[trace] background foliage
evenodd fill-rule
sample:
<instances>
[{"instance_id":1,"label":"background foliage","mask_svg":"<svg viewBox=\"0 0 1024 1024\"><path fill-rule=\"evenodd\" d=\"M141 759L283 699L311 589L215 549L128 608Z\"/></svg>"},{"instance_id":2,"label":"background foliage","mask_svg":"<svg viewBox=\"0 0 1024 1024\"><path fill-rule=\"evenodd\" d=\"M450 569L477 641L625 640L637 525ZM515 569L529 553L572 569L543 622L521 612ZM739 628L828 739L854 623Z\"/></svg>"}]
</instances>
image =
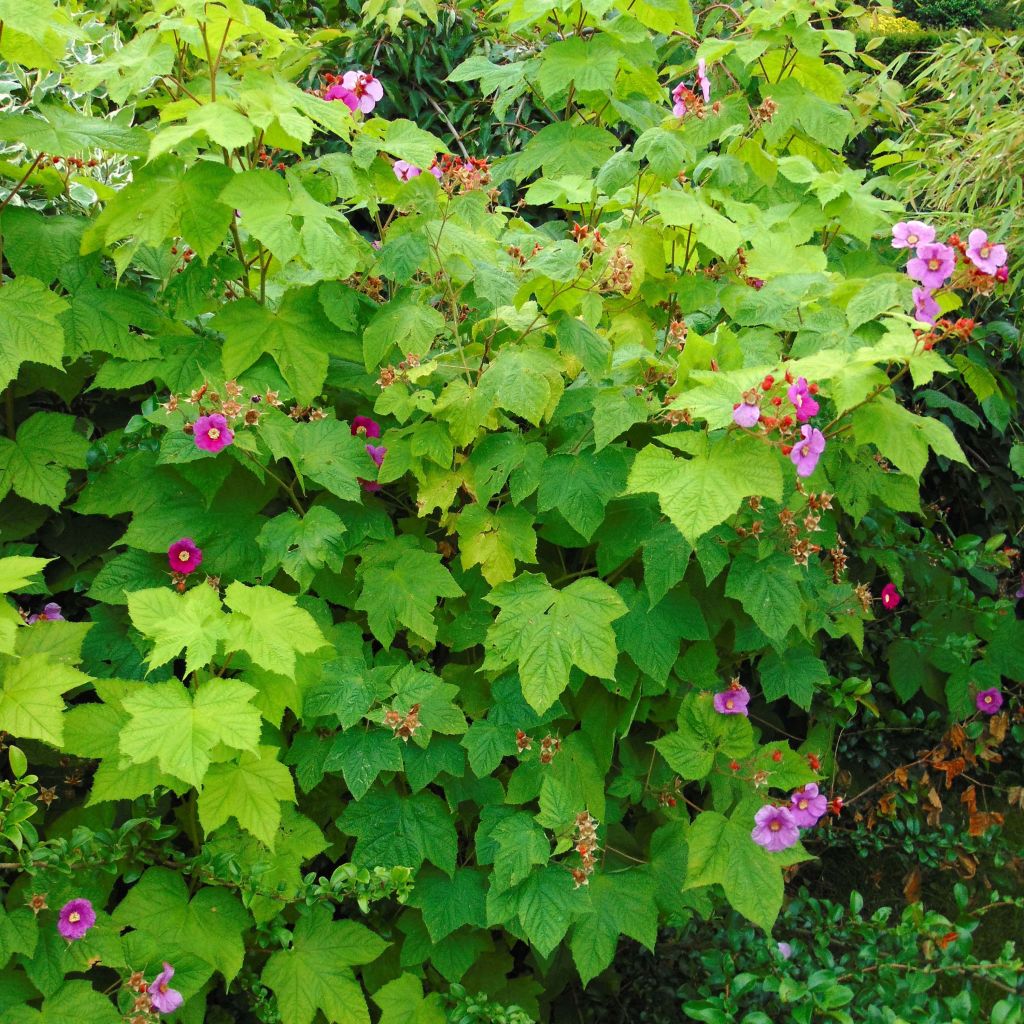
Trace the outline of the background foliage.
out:
<instances>
[{"instance_id":1,"label":"background foliage","mask_svg":"<svg viewBox=\"0 0 1024 1024\"><path fill-rule=\"evenodd\" d=\"M26 5L0 0L3 284L0 291L2 625L0 719L10 764L0 794L7 892L0 918L0 1010L11 1024L153 1020L148 984L169 961L183 1021L364 1022L568 1019L622 989L615 951L704 943L697 978L678 973L667 1019L762 1021L790 1004L800 1020L848 1020L885 990L906 1019L1021 1019L1020 963L1011 945L974 949L986 921L1019 921L1020 864L1011 838L1021 809L1020 528L1017 337L1007 289L945 288L942 312L975 316L979 326L925 334L888 232L908 201L953 230L1011 231L992 208L1006 193L982 177L962 202L934 203L926 160L893 136L869 174L855 154L900 123L907 97L845 25L861 8L797 0L692 11L684 0L437 9L429 3L349 9L199 0ZM750 838L756 812L810 782L839 804L789 849L770 853ZM904 914L863 916L844 857L888 862ZM812 383L825 453L803 478L790 383ZM331 74L372 69L385 96L362 112L323 98ZM66 942L56 916L70 898L88 898L98 918L84 938ZM719 714L712 701L734 678L751 693L750 716ZM194 572L175 572L167 550L186 537L202 552ZM734 408L753 392L765 416L750 430L734 422ZM964 43L981 60L1016 60L1015 44ZM916 109L951 136L957 121L925 94ZM961 81L962 117L1001 117L1007 94L976 110ZM1000 688L1004 710L981 716L976 693ZM817 872L821 896L784 897ZM840 935L839 951L814 940L827 923ZM394 163L439 170L401 181ZM927 82L961 73L948 55ZM897 608L877 600L886 583L903 594ZM702 102L697 57L706 64L711 95ZM926 888L955 869L968 884ZM680 115L669 93L690 86Z\"/></svg>"}]
</instances>

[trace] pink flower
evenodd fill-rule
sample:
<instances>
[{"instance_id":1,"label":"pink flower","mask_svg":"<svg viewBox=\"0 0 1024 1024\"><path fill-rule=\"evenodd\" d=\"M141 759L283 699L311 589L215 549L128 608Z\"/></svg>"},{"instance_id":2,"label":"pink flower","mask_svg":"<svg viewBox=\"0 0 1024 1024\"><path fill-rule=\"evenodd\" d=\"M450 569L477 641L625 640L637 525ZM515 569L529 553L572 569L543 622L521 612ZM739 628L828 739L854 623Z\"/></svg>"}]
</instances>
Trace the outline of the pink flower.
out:
<instances>
[{"instance_id":1,"label":"pink flower","mask_svg":"<svg viewBox=\"0 0 1024 1024\"><path fill-rule=\"evenodd\" d=\"M969 234L966 255L978 269L987 274L996 274L999 268L1005 265L1007 260L1007 251L1005 245L991 243L988 239L987 233L980 229L974 229Z\"/></svg>"},{"instance_id":2,"label":"pink flower","mask_svg":"<svg viewBox=\"0 0 1024 1024\"><path fill-rule=\"evenodd\" d=\"M324 99L330 101L341 100L350 110L355 111L359 106L359 99L354 93L340 84L335 83L329 87L324 95Z\"/></svg>"},{"instance_id":3,"label":"pink flower","mask_svg":"<svg viewBox=\"0 0 1024 1024\"><path fill-rule=\"evenodd\" d=\"M913 288L912 294L915 308L915 320L933 326L940 311L940 307L933 297L933 292L927 287Z\"/></svg>"},{"instance_id":4,"label":"pink flower","mask_svg":"<svg viewBox=\"0 0 1024 1024\"><path fill-rule=\"evenodd\" d=\"M787 394L796 411L796 418L798 422L806 422L819 412L819 405L810 392L806 378L801 377L789 387Z\"/></svg>"},{"instance_id":5,"label":"pink flower","mask_svg":"<svg viewBox=\"0 0 1024 1024\"><path fill-rule=\"evenodd\" d=\"M375 493L381 491L381 485L375 481L372 481L357 477L357 481L361 486L363 490L369 493Z\"/></svg>"},{"instance_id":6,"label":"pink flower","mask_svg":"<svg viewBox=\"0 0 1024 1024\"><path fill-rule=\"evenodd\" d=\"M357 108L364 113L371 113L378 102L383 98L384 91L380 82L370 74L355 70L350 70L343 75L341 81L341 88L349 91L356 99Z\"/></svg>"},{"instance_id":7,"label":"pink flower","mask_svg":"<svg viewBox=\"0 0 1024 1024\"><path fill-rule=\"evenodd\" d=\"M738 686L714 695L713 702L714 707L717 712L724 715L748 715L747 709L750 697L749 693L745 687Z\"/></svg>"},{"instance_id":8,"label":"pink flower","mask_svg":"<svg viewBox=\"0 0 1024 1024\"><path fill-rule=\"evenodd\" d=\"M806 828L814 826L817 822L827 812L827 800L824 796L819 794L818 786L814 783L809 783L791 794L789 811L793 819L799 827Z\"/></svg>"},{"instance_id":9,"label":"pink flower","mask_svg":"<svg viewBox=\"0 0 1024 1024\"><path fill-rule=\"evenodd\" d=\"M684 96L688 91L684 83L679 83L671 93L671 97L673 101L673 108L672 112L675 117L683 117L687 112L687 108Z\"/></svg>"},{"instance_id":10,"label":"pink flower","mask_svg":"<svg viewBox=\"0 0 1024 1024\"><path fill-rule=\"evenodd\" d=\"M351 424L350 431L353 436L357 436L369 438L376 438L380 437L381 431L379 424L371 418L359 415L354 417Z\"/></svg>"},{"instance_id":11,"label":"pink flower","mask_svg":"<svg viewBox=\"0 0 1024 1024\"><path fill-rule=\"evenodd\" d=\"M1004 700L1003 696L998 688L992 688L978 692L975 700L976 708L980 711L989 715L993 715L999 711L1003 704Z\"/></svg>"},{"instance_id":12,"label":"pink flower","mask_svg":"<svg viewBox=\"0 0 1024 1024\"><path fill-rule=\"evenodd\" d=\"M759 405L755 403L748 402L745 397L743 402L734 406L732 417L734 422L738 425L748 429L754 427L760 419L761 411Z\"/></svg>"},{"instance_id":13,"label":"pink flower","mask_svg":"<svg viewBox=\"0 0 1024 1024\"><path fill-rule=\"evenodd\" d=\"M175 972L173 967L168 963L164 961L162 970L148 987L148 992L153 1008L161 1013L168 1014L172 1013L182 1005L184 1000L181 993L169 987L169 983Z\"/></svg>"},{"instance_id":14,"label":"pink flower","mask_svg":"<svg viewBox=\"0 0 1024 1024\"><path fill-rule=\"evenodd\" d=\"M1005 265L998 268L995 274L996 280L1001 283L1006 283L1008 280L1008 269Z\"/></svg>"},{"instance_id":15,"label":"pink flower","mask_svg":"<svg viewBox=\"0 0 1024 1024\"><path fill-rule=\"evenodd\" d=\"M393 165L393 171L400 182L406 182L422 173L421 169L403 160L397 160Z\"/></svg>"},{"instance_id":16,"label":"pink flower","mask_svg":"<svg viewBox=\"0 0 1024 1024\"><path fill-rule=\"evenodd\" d=\"M384 446L376 446L367 444L365 449L378 468L382 465L388 449Z\"/></svg>"},{"instance_id":17,"label":"pink flower","mask_svg":"<svg viewBox=\"0 0 1024 1024\"><path fill-rule=\"evenodd\" d=\"M906 271L911 278L932 289L941 287L953 272L955 265L955 252L950 246L940 243L925 243L917 246L916 255L907 262Z\"/></svg>"},{"instance_id":18,"label":"pink flower","mask_svg":"<svg viewBox=\"0 0 1024 1024\"><path fill-rule=\"evenodd\" d=\"M909 248L916 249L919 245L933 242L936 234L935 229L918 221L898 222L892 229L892 248Z\"/></svg>"},{"instance_id":19,"label":"pink flower","mask_svg":"<svg viewBox=\"0 0 1024 1024\"><path fill-rule=\"evenodd\" d=\"M801 429L803 440L794 445L790 454L791 460L796 467L797 475L801 477L807 477L812 474L826 446L826 442L822 433L817 429L805 424Z\"/></svg>"},{"instance_id":20,"label":"pink flower","mask_svg":"<svg viewBox=\"0 0 1024 1024\"><path fill-rule=\"evenodd\" d=\"M183 538L170 545L168 552L168 560L172 571L183 574L189 574L196 570L202 562L203 558L202 552L191 538Z\"/></svg>"},{"instance_id":21,"label":"pink flower","mask_svg":"<svg viewBox=\"0 0 1024 1024\"><path fill-rule=\"evenodd\" d=\"M901 602L902 598L899 592L894 584L890 582L885 585L881 592L881 601L885 610L893 610L898 607Z\"/></svg>"},{"instance_id":22,"label":"pink flower","mask_svg":"<svg viewBox=\"0 0 1024 1024\"><path fill-rule=\"evenodd\" d=\"M429 173L433 175L439 182L443 176L443 171L435 159L429 168Z\"/></svg>"},{"instance_id":23,"label":"pink flower","mask_svg":"<svg viewBox=\"0 0 1024 1024\"><path fill-rule=\"evenodd\" d=\"M45 605L40 613L30 615L27 620L27 624L33 624L40 621L65 621L62 612L61 606L55 602L50 602Z\"/></svg>"},{"instance_id":24,"label":"pink flower","mask_svg":"<svg viewBox=\"0 0 1024 1024\"><path fill-rule=\"evenodd\" d=\"M796 844L799 839L799 829L788 808L766 805L755 814L755 826L751 833L753 841L770 852L779 852Z\"/></svg>"},{"instance_id":25,"label":"pink flower","mask_svg":"<svg viewBox=\"0 0 1024 1024\"><path fill-rule=\"evenodd\" d=\"M782 941L777 942L777 950L782 959L787 960L791 958L792 954L792 947L788 942Z\"/></svg>"},{"instance_id":26,"label":"pink flower","mask_svg":"<svg viewBox=\"0 0 1024 1024\"><path fill-rule=\"evenodd\" d=\"M697 81L701 88L705 104L710 102L711 83L706 74L706 63L704 58L699 58L697 64Z\"/></svg>"},{"instance_id":27,"label":"pink flower","mask_svg":"<svg viewBox=\"0 0 1024 1024\"><path fill-rule=\"evenodd\" d=\"M235 433L228 427L226 418L221 414L215 413L210 415L199 417L194 426L193 432L196 446L203 450L216 453L232 443Z\"/></svg>"},{"instance_id":28,"label":"pink flower","mask_svg":"<svg viewBox=\"0 0 1024 1024\"><path fill-rule=\"evenodd\" d=\"M62 937L69 941L81 940L94 925L96 921L96 915L90 900L83 898L75 898L66 903L61 909L59 913L57 928Z\"/></svg>"}]
</instances>

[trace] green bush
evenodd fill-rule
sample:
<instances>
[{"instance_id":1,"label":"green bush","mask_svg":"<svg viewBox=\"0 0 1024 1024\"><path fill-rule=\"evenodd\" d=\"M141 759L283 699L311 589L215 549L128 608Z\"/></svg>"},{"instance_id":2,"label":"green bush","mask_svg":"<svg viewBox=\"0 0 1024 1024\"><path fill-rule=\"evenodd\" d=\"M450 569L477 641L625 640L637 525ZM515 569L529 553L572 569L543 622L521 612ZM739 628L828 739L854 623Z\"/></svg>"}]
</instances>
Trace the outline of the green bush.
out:
<instances>
[{"instance_id":1,"label":"green bush","mask_svg":"<svg viewBox=\"0 0 1024 1024\"><path fill-rule=\"evenodd\" d=\"M988 16L1006 5L999 0L901 0L898 7L901 14L924 25L942 28L964 28L977 27L985 23Z\"/></svg>"},{"instance_id":2,"label":"green bush","mask_svg":"<svg viewBox=\"0 0 1024 1024\"><path fill-rule=\"evenodd\" d=\"M734 911L764 934L777 926L791 869L810 860L824 810L840 811L839 736L863 717L927 699L976 761L1024 738L1017 712L1024 631L1009 593L1016 559L1003 536L959 538L945 559L932 475L970 466L956 433L1017 412L981 325L912 319L915 297L889 243L902 208L842 156L851 136L875 122L875 83L854 68L854 43L833 0L746 5L703 34L685 2L510 7L447 78L486 99L496 122L534 101L544 120L506 136L503 156L467 145L468 158L402 116L408 86L338 66L323 16L282 27L242 0L0 4L3 71L0 330L0 594L0 727L8 762L0 790L0 1009L5 1024L154 1024L159 1012L190 1022L394 1024L549 1017L560 992L609 972L623 936L654 949L661 926ZM957 253L936 296L944 311L983 301L998 285ZM382 3L366 16L397 33ZM1000 777L990 796L1008 801L1013 781ZM708 72L705 100L691 40Z\"/></svg>"}]
</instances>

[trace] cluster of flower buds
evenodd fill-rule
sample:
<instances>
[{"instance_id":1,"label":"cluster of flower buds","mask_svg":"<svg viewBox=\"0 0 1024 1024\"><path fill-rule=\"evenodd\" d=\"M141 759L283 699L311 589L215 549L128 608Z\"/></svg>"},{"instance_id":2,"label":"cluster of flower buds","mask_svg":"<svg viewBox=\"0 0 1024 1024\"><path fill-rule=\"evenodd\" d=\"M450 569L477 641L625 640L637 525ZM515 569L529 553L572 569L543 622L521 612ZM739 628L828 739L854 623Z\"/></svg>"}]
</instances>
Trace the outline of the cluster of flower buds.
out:
<instances>
[{"instance_id":1,"label":"cluster of flower buds","mask_svg":"<svg viewBox=\"0 0 1024 1024\"><path fill-rule=\"evenodd\" d=\"M772 121L778 109L778 105L772 98L766 97L759 106L752 111L752 128L757 128Z\"/></svg>"},{"instance_id":2,"label":"cluster of flower buds","mask_svg":"<svg viewBox=\"0 0 1024 1024\"><path fill-rule=\"evenodd\" d=\"M392 729L394 735L407 743L421 726L419 715L421 705L417 703L410 707L408 713L404 715L390 708L385 714L384 719L385 725Z\"/></svg>"},{"instance_id":3,"label":"cluster of flower buds","mask_svg":"<svg viewBox=\"0 0 1024 1024\"><path fill-rule=\"evenodd\" d=\"M666 345L681 352L684 348L688 332L688 326L684 319L673 319L669 322L666 340Z\"/></svg>"},{"instance_id":4,"label":"cluster of flower buds","mask_svg":"<svg viewBox=\"0 0 1024 1024\"><path fill-rule=\"evenodd\" d=\"M380 374L376 382L381 389L385 389L399 380L409 383L408 371L419 366L422 358L414 353L407 353L404 359L400 361L397 367L389 365L381 369Z\"/></svg>"},{"instance_id":5,"label":"cluster of flower buds","mask_svg":"<svg viewBox=\"0 0 1024 1024\"><path fill-rule=\"evenodd\" d=\"M589 876L594 872L596 865L596 854L600 849L597 840L598 821L592 817L588 811L584 811L576 816L574 831L574 848L581 861L580 867L572 871L575 887L577 888L589 884Z\"/></svg>"},{"instance_id":6,"label":"cluster of flower buds","mask_svg":"<svg viewBox=\"0 0 1024 1024\"><path fill-rule=\"evenodd\" d=\"M926 332L916 332L924 350L931 350L938 342L955 339L964 342L969 341L977 324L972 318L960 318L954 321L943 319L938 320L932 328Z\"/></svg>"},{"instance_id":7,"label":"cluster of flower buds","mask_svg":"<svg viewBox=\"0 0 1024 1024\"><path fill-rule=\"evenodd\" d=\"M377 303L382 303L386 300L385 289L385 282L382 277L360 273L356 273L347 278L344 283L353 289L365 295Z\"/></svg>"},{"instance_id":8,"label":"cluster of flower buds","mask_svg":"<svg viewBox=\"0 0 1024 1024\"><path fill-rule=\"evenodd\" d=\"M188 245L181 246L174 244L169 248L172 255L180 257L178 266L176 268L175 272L179 274L182 273L195 257L195 253Z\"/></svg>"},{"instance_id":9,"label":"cluster of flower buds","mask_svg":"<svg viewBox=\"0 0 1024 1024\"><path fill-rule=\"evenodd\" d=\"M59 167L63 165L70 170L81 170L98 166L99 161L94 158L87 160L72 156L64 157L53 155L49 157L50 166ZM40 154L39 162L42 163L46 158L46 154Z\"/></svg>"},{"instance_id":10,"label":"cluster of flower buds","mask_svg":"<svg viewBox=\"0 0 1024 1024\"><path fill-rule=\"evenodd\" d=\"M848 558L845 552L845 544L841 537L837 535L836 544L828 552L832 565L832 582L837 585L841 583L847 566Z\"/></svg>"},{"instance_id":11,"label":"cluster of flower buds","mask_svg":"<svg viewBox=\"0 0 1024 1024\"><path fill-rule=\"evenodd\" d=\"M548 765L552 762L554 758L561 750L562 742L559 737L554 737L549 734L542 739L539 760L541 764Z\"/></svg>"},{"instance_id":12,"label":"cluster of flower buds","mask_svg":"<svg viewBox=\"0 0 1024 1024\"><path fill-rule=\"evenodd\" d=\"M602 292L617 292L623 294L627 294L632 290L634 262L630 259L628 245L620 244L614 251L605 270L604 275L599 286Z\"/></svg>"},{"instance_id":13,"label":"cluster of flower buds","mask_svg":"<svg viewBox=\"0 0 1024 1024\"><path fill-rule=\"evenodd\" d=\"M672 784L661 789L656 792L656 797L659 807L675 808L682 797L682 781L678 775L673 780Z\"/></svg>"},{"instance_id":14,"label":"cluster of flower buds","mask_svg":"<svg viewBox=\"0 0 1024 1024\"><path fill-rule=\"evenodd\" d=\"M591 229L588 225L584 225L574 222L571 229L573 241L579 244L585 244L591 247L595 253L601 253L607 248L607 244L601 234L599 228Z\"/></svg>"},{"instance_id":15,"label":"cluster of flower buds","mask_svg":"<svg viewBox=\"0 0 1024 1024\"><path fill-rule=\"evenodd\" d=\"M808 566L809 555L821 552L821 546L812 542L810 537L820 530L821 511L830 509L833 496L825 491L821 493L808 495L808 508L800 520L792 509L784 508L778 514L779 522L789 542L789 551L797 566ZM843 566L845 569L845 555L843 555Z\"/></svg>"},{"instance_id":16,"label":"cluster of flower buds","mask_svg":"<svg viewBox=\"0 0 1024 1024\"><path fill-rule=\"evenodd\" d=\"M463 158L448 154L442 154L433 165L440 169L441 175L440 180L443 187L450 192L464 192L480 189L488 185L492 179L487 158Z\"/></svg>"},{"instance_id":17,"label":"cluster of flower buds","mask_svg":"<svg viewBox=\"0 0 1024 1024\"><path fill-rule=\"evenodd\" d=\"M747 274L748 262L746 251L743 247L739 247L736 254L737 258L736 273L744 283L756 290L760 290L765 284L765 280Z\"/></svg>"},{"instance_id":18,"label":"cluster of flower buds","mask_svg":"<svg viewBox=\"0 0 1024 1024\"><path fill-rule=\"evenodd\" d=\"M258 153L256 159L257 165L265 168L283 171L286 169L286 164L277 157L279 151L275 148L268 152L265 148L261 148ZM301 155L295 158L301 161Z\"/></svg>"}]
</instances>

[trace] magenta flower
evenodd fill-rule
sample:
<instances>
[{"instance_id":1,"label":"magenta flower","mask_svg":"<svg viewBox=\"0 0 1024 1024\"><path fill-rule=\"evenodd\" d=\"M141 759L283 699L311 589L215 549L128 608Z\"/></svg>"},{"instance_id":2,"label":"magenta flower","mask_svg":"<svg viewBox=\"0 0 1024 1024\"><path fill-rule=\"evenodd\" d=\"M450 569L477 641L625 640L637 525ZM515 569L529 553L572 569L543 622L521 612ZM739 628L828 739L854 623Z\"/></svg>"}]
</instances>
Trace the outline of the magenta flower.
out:
<instances>
[{"instance_id":1,"label":"magenta flower","mask_svg":"<svg viewBox=\"0 0 1024 1024\"><path fill-rule=\"evenodd\" d=\"M893 610L898 607L902 600L902 597L894 584L890 582L885 585L881 592L881 601L885 610Z\"/></svg>"},{"instance_id":2,"label":"magenta flower","mask_svg":"<svg viewBox=\"0 0 1024 1024\"><path fill-rule=\"evenodd\" d=\"M148 992L153 1008L161 1013L169 1014L178 1009L184 1002L181 993L169 987L169 983L175 972L173 967L168 963L164 961L162 970L148 987Z\"/></svg>"},{"instance_id":3,"label":"magenta flower","mask_svg":"<svg viewBox=\"0 0 1024 1024\"><path fill-rule=\"evenodd\" d=\"M777 942L777 950L782 959L789 960L792 955L792 947L788 942L782 941Z\"/></svg>"},{"instance_id":4,"label":"magenta flower","mask_svg":"<svg viewBox=\"0 0 1024 1024\"><path fill-rule=\"evenodd\" d=\"M66 903L61 909L59 913L57 928L62 937L69 941L81 940L94 925L96 921L96 915L90 900L83 898L75 898Z\"/></svg>"},{"instance_id":5,"label":"magenta flower","mask_svg":"<svg viewBox=\"0 0 1024 1024\"><path fill-rule=\"evenodd\" d=\"M807 477L812 474L826 446L824 435L817 429L805 424L801 429L803 440L794 445L790 454L791 460L796 467L797 476Z\"/></svg>"},{"instance_id":6,"label":"magenta flower","mask_svg":"<svg viewBox=\"0 0 1024 1024\"><path fill-rule=\"evenodd\" d=\"M62 612L61 606L55 602L50 602L45 605L40 613L30 615L27 620L28 624L33 624L39 621L65 621Z\"/></svg>"},{"instance_id":7,"label":"magenta flower","mask_svg":"<svg viewBox=\"0 0 1024 1024\"><path fill-rule=\"evenodd\" d=\"M732 422L749 430L761 419L761 408L758 403L756 393L752 390L743 394L743 400L732 407Z\"/></svg>"},{"instance_id":8,"label":"magenta flower","mask_svg":"<svg viewBox=\"0 0 1024 1024\"><path fill-rule=\"evenodd\" d=\"M382 465L388 449L384 446L376 446L367 444L365 449L378 468Z\"/></svg>"},{"instance_id":9,"label":"magenta flower","mask_svg":"<svg viewBox=\"0 0 1024 1024\"><path fill-rule=\"evenodd\" d=\"M892 248L907 248L916 249L919 245L933 242L936 234L935 229L918 221L898 222L892 229Z\"/></svg>"},{"instance_id":10,"label":"magenta flower","mask_svg":"<svg viewBox=\"0 0 1024 1024\"><path fill-rule=\"evenodd\" d=\"M360 111L367 114L372 112L377 102L383 98L384 91L380 82L370 74L355 70L350 70L343 75L340 83L342 88L349 91L356 99L357 107Z\"/></svg>"},{"instance_id":11,"label":"magenta flower","mask_svg":"<svg viewBox=\"0 0 1024 1024\"><path fill-rule=\"evenodd\" d=\"M168 552L168 560L172 571L183 574L189 574L196 570L202 562L203 558L202 551L191 538L183 538L170 545Z\"/></svg>"},{"instance_id":12,"label":"magenta flower","mask_svg":"<svg viewBox=\"0 0 1024 1024\"><path fill-rule=\"evenodd\" d=\"M797 825L802 828L808 828L814 826L817 822L827 812L827 799L819 793L818 784L810 783L791 793L789 810L790 814Z\"/></svg>"},{"instance_id":13,"label":"magenta flower","mask_svg":"<svg viewBox=\"0 0 1024 1024\"><path fill-rule=\"evenodd\" d=\"M350 431L353 436L358 436L368 438L378 438L381 434L381 429L379 424L371 418L363 416L355 416L352 421Z\"/></svg>"},{"instance_id":14,"label":"magenta flower","mask_svg":"<svg viewBox=\"0 0 1024 1024\"><path fill-rule=\"evenodd\" d=\"M235 434L228 426L226 418L221 414L215 413L210 415L199 417L194 426L193 430L196 446L205 451L216 453L232 443Z\"/></svg>"},{"instance_id":15,"label":"magenta flower","mask_svg":"<svg viewBox=\"0 0 1024 1024\"><path fill-rule=\"evenodd\" d=\"M990 689L978 692L975 700L976 708L980 711L989 715L993 715L999 711L1003 704L1004 700L1002 693L998 688L990 688Z\"/></svg>"},{"instance_id":16,"label":"magenta flower","mask_svg":"<svg viewBox=\"0 0 1024 1024\"><path fill-rule=\"evenodd\" d=\"M998 268L995 274L996 280L1001 283L1006 283L1008 280L1008 269L1005 265Z\"/></svg>"},{"instance_id":17,"label":"magenta flower","mask_svg":"<svg viewBox=\"0 0 1024 1024\"><path fill-rule=\"evenodd\" d=\"M400 182L406 182L422 173L421 169L403 160L397 160L393 165L393 172Z\"/></svg>"},{"instance_id":18,"label":"magenta flower","mask_svg":"<svg viewBox=\"0 0 1024 1024\"><path fill-rule=\"evenodd\" d=\"M1007 251L1004 245L991 243L988 239L987 233L980 229L974 229L969 234L966 255L976 267L984 273L992 275L997 273L998 269L1007 263Z\"/></svg>"},{"instance_id":19,"label":"magenta flower","mask_svg":"<svg viewBox=\"0 0 1024 1024\"><path fill-rule=\"evenodd\" d=\"M755 815L755 826L751 833L753 841L770 852L778 852L796 844L799 839L799 829L789 809L772 805L765 805Z\"/></svg>"},{"instance_id":20,"label":"magenta flower","mask_svg":"<svg viewBox=\"0 0 1024 1024\"><path fill-rule=\"evenodd\" d=\"M704 58L699 58L697 64L697 81L701 88L704 102L706 103L710 102L711 83L706 73L706 63Z\"/></svg>"},{"instance_id":21,"label":"magenta flower","mask_svg":"<svg viewBox=\"0 0 1024 1024\"><path fill-rule=\"evenodd\" d=\"M798 422L806 422L819 412L819 405L811 393L806 378L801 377L789 387L787 394L796 411L796 418Z\"/></svg>"},{"instance_id":22,"label":"magenta flower","mask_svg":"<svg viewBox=\"0 0 1024 1024\"><path fill-rule=\"evenodd\" d=\"M748 715L748 707L750 696L746 688L741 686L735 687L714 695L713 704L716 711L721 714L728 715Z\"/></svg>"},{"instance_id":23,"label":"magenta flower","mask_svg":"<svg viewBox=\"0 0 1024 1024\"><path fill-rule=\"evenodd\" d=\"M926 243L918 245L915 257L910 259L906 266L907 274L913 279L932 289L941 287L953 272L955 265L955 252L950 246L940 243Z\"/></svg>"},{"instance_id":24,"label":"magenta flower","mask_svg":"<svg viewBox=\"0 0 1024 1024\"><path fill-rule=\"evenodd\" d=\"M324 95L325 100L330 101L341 100L351 111L355 111L359 106L359 99L355 94L341 84L335 83L328 88Z\"/></svg>"},{"instance_id":25,"label":"magenta flower","mask_svg":"<svg viewBox=\"0 0 1024 1024\"><path fill-rule=\"evenodd\" d=\"M915 320L933 326L940 311L940 307L933 297L933 293L928 287L919 287L913 289L912 293L915 310Z\"/></svg>"},{"instance_id":26,"label":"magenta flower","mask_svg":"<svg viewBox=\"0 0 1024 1024\"><path fill-rule=\"evenodd\" d=\"M685 101L684 95L687 90L684 83L679 83L671 93L671 97L673 101L673 108L672 112L675 117L683 117L687 112L687 107Z\"/></svg>"}]
</instances>

